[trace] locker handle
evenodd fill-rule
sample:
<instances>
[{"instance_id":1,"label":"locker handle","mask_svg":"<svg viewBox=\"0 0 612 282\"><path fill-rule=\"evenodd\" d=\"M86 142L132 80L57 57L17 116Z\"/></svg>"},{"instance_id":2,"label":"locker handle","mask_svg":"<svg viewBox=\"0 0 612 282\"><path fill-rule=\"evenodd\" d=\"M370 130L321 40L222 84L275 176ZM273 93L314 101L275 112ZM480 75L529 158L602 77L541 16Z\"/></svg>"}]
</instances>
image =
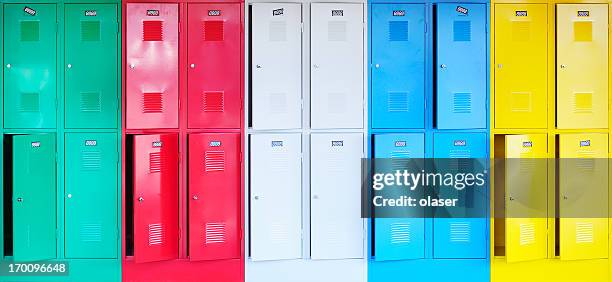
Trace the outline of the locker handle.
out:
<instances>
[{"instance_id":1,"label":"locker handle","mask_svg":"<svg viewBox=\"0 0 612 282\"><path fill-rule=\"evenodd\" d=\"M10 69L11 68L11 64L7 64L6 67Z\"/></svg>"},{"instance_id":2,"label":"locker handle","mask_svg":"<svg viewBox=\"0 0 612 282\"><path fill-rule=\"evenodd\" d=\"M498 69L500 69L504 66L501 64L499 64L497 65Z\"/></svg>"},{"instance_id":3,"label":"locker handle","mask_svg":"<svg viewBox=\"0 0 612 282\"><path fill-rule=\"evenodd\" d=\"M254 196L255 201L256 200L259 200L259 196Z\"/></svg>"},{"instance_id":4,"label":"locker handle","mask_svg":"<svg viewBox=\"0 0 612 282\"><path fill-rule=\"evenodd\" d=\"M191 65L190 63L190 68L193 69L194 69L196 65L192 63Z\"/></svg>"},{"instance_id":5,"label":"locker handle","mask_svg":"<svg viewBox=\"0 0 612 282\"><path fill-rule=\"evenodd\" d=\"M511 195L509 198L510 201L514 201L515 200Z\"/></svg>"},{"instance_id":6,"label":"locker handle","mask_svg":"<svg viewBox=\"0 0 612 282\"><path fill-rule=\"evenodd\" d=\"M67 197L68 198L72 198L72 194L68 194Z\"/></svg>"},{"instance_id":7,"label":"locker handle","mask_svg":"<svg viewBox=\"0 0 612 282\"><path fill-rule=\"evenodd\" d=\"M380 68L380 64L375 64L375 68L378 68L376 69Z\"/></svg>"},{"instance_id":8,"label":"locker handle","mask_svg":"<svg viewBox=\"0 0 612 282\"><path fill-rule=\"evenodd\" d=\"M143 197L139 197L138 200L139 202L143 202L144 200L144 198Z\"/></svg>"},{"instance_id":9,"label":"locker handle","mask_svg":"<svg viewBox=\"0 0 612 282\"><path fill-rule=\"evenodd\" d=\"M257 64L256 67L257 69L261 69L263 67L261 65Z\"/></svg>"},{"instance_id":10,"label":"locker handle","mask_svg":"<svg viewBox=\"0 0 612 282\"><path fill-rule=\"evenodd\" d=\"M442 64L441 63L440 68L445 69L448 67L444 64Z\"/></svg>"},{"instance_id":11,"label":"locker handle","mask_svg":"<svg viewBox=\"0 0 612 282\"><path fill-rule=\"evenodd\" d=\"M313 195L313 199L319 199L319 196L317 195Z\"/></svg>"},{"instance_id":12,"label":"locker handle","mask_svg":"<svg viewBox=\"0 0 612 282\"><path fill-rule=\"evenodd\" d=\"M561 68L563 69L567 67L567 65L563 64L561 64L560 67Z\"/></svg>"},{"instance_id":13,"label":"locker handle","mask_svg":"<svg viewBox=\"0 0 612 282\"><path fill-rule=\"evenodd\" d=\"M198 200L199 199L197 195L193 195L195 196L192 196L193 201L194 200Z\"/></svg>"},{"instance_id":14,"label":"locker handle","mask_svg":"<svg viewBox=\"0 0 612 282\"><path fill-rule=\"evenodd\" d=\"M136 68L135 67L135 64L132 63L128 66L132 69Z\"/></svg>"},{"instance_id":15,"label":"locker handle","mask_svg":"<svg viewBox=\"0 0 612 282\"><path fill-rule=\"evenodd\" d=\"M563 198L564 200L568 200L568 197L565 195L563 195Z\"/></svg>"},{"instance_id":16,"label":"locker handle","mask_svg":"<svg viewBox=\"0 0 612 282\"><path fill-rule=\"evenodd\" d=\"M72 64L67 64L67 68L70 69L72 68Z\"/></svg>"},{"instance_id":17,"label":"locker handle","mask_svg":"<svg viewBox=\"0 0 612 282\"><path fill-rule=\"evenodd\" d=\"M17 198L17 202L23 202L23 198L19 197Z\"/></svg>"},{"instance_id":18,"label":"locker handle","mask_svg":"<svg viewBox=\"0 0 612 282\"><path fill-rule=\"evenodd\" d=\"M314 63L313 68L318 69L319 67L319 65L315 64Z\"/></svg>"}]
</instances>

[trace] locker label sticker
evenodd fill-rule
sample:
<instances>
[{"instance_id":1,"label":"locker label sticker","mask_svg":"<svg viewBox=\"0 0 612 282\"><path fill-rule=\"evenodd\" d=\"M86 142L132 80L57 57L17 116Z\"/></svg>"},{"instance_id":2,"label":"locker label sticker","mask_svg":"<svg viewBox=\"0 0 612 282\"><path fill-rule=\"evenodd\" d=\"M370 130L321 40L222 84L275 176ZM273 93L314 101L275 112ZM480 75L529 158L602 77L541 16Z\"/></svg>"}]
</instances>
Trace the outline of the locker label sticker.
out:
<instances>
[{"instance_id":1,"label":"locker label sticker","mask_svg":"<svg viewBox=\"0 0 612 282\"><path fill-rule=\"evenodd\" d=\"M455 145L453 146L466 146L466 140L455 140L453 144Z\"/></svg>"},{"instance_id":2,"label":"locker label sticker","mask_svg":"<svg viewBox=\"0 0 612 282\"><path fill-rule=\"evenodd\" d=\"M86 140L85 142L85 146L97 146L97 140Z\"/></svg>"},{"instance_id":3,"label":"locker label sticker","mask_svg":"<svg viewBox=\"0 0 612 282\"><path fill-rule=\"evenodd\" d=\"M522 143L522 146L526 148L531 148L532 146L532 141L526 141Z\"/></svg>"},{"instance_id":4,"label":"locker label sticker","mask_svg":"<svg viewBox=\"0 0 612 282\"><path fill-rule=\"evenodd\" d=\"M158 16L160 15L160 11L158 10L147 10L147 16Z\"/></svg>"},{"instance_id":5,"label":"locker label sticker","mask_svg":"<svg viewBox=\"0 0 612 282\"><path fill-rule=\"evenodd\" d=\"M24 7L24 12L32 16L35 16L37 12L35 12L37 11L27 6Z\"/></svg>"},{"instance_id":6,"label":"locker label sticker","mask_svg":"<svg viewBox=\"0 0 612 282\"><path fill-rule=\"evenodd\" d=\"M156 141L152 142L152 147L154 148L158 148L162 147L163 144L162 141Z\"/></svg>"},{"instance_id":7,"label":"locker label sticker","mask_svg":"<svg viewBox=\"0 0 612 282\"><path fill-rule=\"evenodd\" d=\"M272 141L271 143L271 147L283 147L283 141Z\"/></svg>"},{"instance_id":8,"label":"locker label sticker","mask_svg":"<svg viewBox=\"0 0 612 282\"><path fill-rule=\"evenodd\" d=\"M209 144L210 147L220 147L221 145L221 141L210 141Z\"/></svg>"},{"instance_id":9,"label":"locker label sticker","mask_svg":"<svg viewBox=\"0 0 612 282\"><path fill-rule=\"evenodd\" d=\"M397 147L406 147L406 141L395 141L395 142L394 146Z\"/></svg>"},{"instance_id":10,"label":"locker label sticker","mask_svg":"<svg viewBox=\"0 0 612 282\"><path fill-rule=\"evenodd\" d=\"M590 140L582 140L584 141L580 141L580 147L588 147L592 144L589 143L591 143Z\"/></svg>"},{"instance_id":11,"label":"locker label sticker","mask_svg":"<svg viewBox=\"0 0 612 282\"><path fill-rule=\"evenodd\" d=\"M208 16L221 16L221 10L208 10Z\"/></svg>"},{"instance_id":12,"label":"locker label sticker","mask_svg":"<svg viewBox=\"0 0 612 282\"><path fill-rule=\"evenodd\" d=\"M97 11L95 10L86 10L84 14L86 15L84 16L97 16Z\"/></svg>"},{"instance_id":13,"label":"locker label sticker","mask_svg":"<svg viewBox=\"0 0 612 282\"><path fill-rule=\"evenodd\" d=\"M392 16L405 16L405 10L394 10L392 14Z\"/></svg>"},{"instance_id":14,"label":"locker label sticker","mask_svg":"<svg viewBox=\"0 0 612 282\"><path fill-rule=\"evenodd\" d=\"M588 11L577 11L577 16L580 17L588 17L590 16L590 12Z\"/></svg>"},{"instance_id":15,"label":"locker label sticker","mask_svg":"<svg viewBox=\"0 0 612 282\"><path fill-rule=\"evenodd\" d=\"M515 11L515 16L518 17L526 17L528 14L526 10L521 10L523 11Z\"/></svg>"},{"instance_id":16,"label":"locker label sticker","mask_svg":"<svg viewBox=\"0 0 612 282\"><path fill-rule=\"evenodd\" d=\"M41 142L39 141L34 141L36 142L31 142L31 147L34 148L39 148L41 146Z\"/></svg>"},{"instance_id":17,"label":"locker label sticker","mask_svg":"<svg viewBox=\"0 0 612 282\"><path fill-rule=\"evenodd\" d=\"M279 8L281 9L276 9L271 12L273 12L272 15L275 16L279 16L284 14L284 8Z\"/></svg>"},{"instance_id":18,"label":"locker label sticker","mask_svg":"<svg viewBox=\"0 0 612 282\"><path fill-rule=\"evenodd\" d=\"M331 12L331 16L343 16L343 10L332 10Z\"/></svg>"},{"instance_id":19,"label":"locker label sticker","mask_svg":"<svg viewBox=\"0 0 612 282\"><path fill-rule=\"evenodd\" d=\"M468 9L464 7L460 6L457 6L456 9L456 11L460 13L460 14L467 15L468 15Z\"/></svg>"},{"instance_id":20,"label":"locker label sticker","mask_svg":"<svg viewBox=\"0 0 612 282\"><path fill-rule=\"evenodd\" d=\"M334 147L342 147L343 145L343 141L333 141L332 139L331 144L331 146Z\"/></svg>"}]
</instances>

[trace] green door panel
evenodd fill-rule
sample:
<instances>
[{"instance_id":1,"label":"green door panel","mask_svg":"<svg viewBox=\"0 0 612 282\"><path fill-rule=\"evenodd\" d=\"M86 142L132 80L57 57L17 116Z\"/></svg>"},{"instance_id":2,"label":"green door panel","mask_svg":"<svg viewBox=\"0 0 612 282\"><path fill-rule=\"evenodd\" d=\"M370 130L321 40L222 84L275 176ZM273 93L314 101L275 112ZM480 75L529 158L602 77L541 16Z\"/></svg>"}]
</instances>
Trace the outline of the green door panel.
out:
<instances>
[{"instance_id":1,"label":"green door panel","mask_svg":"<svg viewBox=\"0 0 612 282\"><path fill-rule=\"evenodd\" d=\"M57 90L56 61L56 39L57 33L56 4L5 4L4 25L4 124L5 128L56 128L56 94Z\"/></svg>"},{"instance_id":2,"label":"green door panel","mask_svg":"<svg viewBox=\"0 0 612 282\"><path fill-rule=\"evenodd\" d=\"M118 164L117 135L113 133L67 133L65 141L65 175L66 182L64 199L65 207L65 252L67 258L117 258L117 208L117 168Z\"/></svg>"},{"instance_id":3,"label":"green door panel","mask_svg":"<svg viewBox=\"0 0 612 282\"><path fill-rule=\"evenodd\" d=\"M118 91L117 48L118 33L117 8L116 4L67 4L65 10L66 14L65 35L66 49L65 53L66 59L64 68L66 75L65 115L67 128L117 128Z\"/></svg>"},{"instance_id":4,"label":"green door panel","mask_svg":"<svg viewBox=\"0 0 612 282\"><path fill-rule=\"evenodd\" d=\"M56 258L56 161L55 157L56 147L54 134L34 134L32 135L17 135L13 137L13 245L13 253L15 261L31 261Z\"/></svg>"}]
</instances>

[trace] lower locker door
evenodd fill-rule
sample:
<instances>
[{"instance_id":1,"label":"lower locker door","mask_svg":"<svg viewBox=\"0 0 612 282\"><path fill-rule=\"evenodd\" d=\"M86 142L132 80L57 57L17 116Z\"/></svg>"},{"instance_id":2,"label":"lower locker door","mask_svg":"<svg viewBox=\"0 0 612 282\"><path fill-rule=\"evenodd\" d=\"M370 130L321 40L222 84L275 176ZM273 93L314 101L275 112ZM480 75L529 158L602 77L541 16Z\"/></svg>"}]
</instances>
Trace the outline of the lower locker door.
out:
<instances>
[{"instance_id":1,"label":"lower locker door","mask_svg":"<svg viewBox=\"0 0 612 282\"><path fill-rule=\"evenodd\" d=\"M117 135L113 133L67 133L65 141L65 179L66 183L64 199L65 207L65 254L67 258L117 258L117 238L118 234L117 221L117 168L118 162Z\"/></svg>"},{"instance_id":2,"label":"lower locker door","mask_svg":"<svg viewBox=\"0 0 612 282\"><path fill-rule=\"evenodd\" d=\"M360 175L361 169L361 159L363 155L363 136L359 133L349 133L345 134L312 134L311 140L311 259L330 259L363 258L363 220L361 216L360 193L361 185Z\"/></svg>"},{"instance_id":3,"label":"lower locker door","mask_svg":"<svg viewBox=\"0 0 612 282\"><path fill-rule=\"evenodd\" d=\"M133 167L134 183L133 187L134 197L133 201L134 211L134 258L137 263L176 259L178 254L178 136L174 134L161 134L159 135L138 135L134 137Z\"/></svg>"},{"instance_id":4,"label":"lower locker door","mask_svg":"<svg viewBox=\"0 0 612 282\"><path fill-rule=\"evenodd\" d=\"M32 135L17 135L12 138L13 146L12 162L13 168L13 255L15 261L32 261L56 258L56 149L55 134L34 134Z\"/></svg>"},{"instance_id":5,"label":"lower locker door","mask_svg":"<svg viewBox=\"0 0 612 282\"><path fill-rule=\"evenodd\" d=\"M559 142L560 148L559 155L561 159L559 166L560 185L559 189L560 233L560 256L562 260L572 260L608 258L608 151L608 134L561 134Z\"/></svg>"},{"instance_id":6,"label":"lower locker door","mask_svg":"<svg viewBox=\"0 0 612 282\"><path fill-rule=\"evenodd\" d=\"M208 260L240 258L240 231L241 227L240 216L240 186L241 182L240 133L204 133L189 135L189 222L189 256L191 260Z\"/></svg>"}]
</instances>

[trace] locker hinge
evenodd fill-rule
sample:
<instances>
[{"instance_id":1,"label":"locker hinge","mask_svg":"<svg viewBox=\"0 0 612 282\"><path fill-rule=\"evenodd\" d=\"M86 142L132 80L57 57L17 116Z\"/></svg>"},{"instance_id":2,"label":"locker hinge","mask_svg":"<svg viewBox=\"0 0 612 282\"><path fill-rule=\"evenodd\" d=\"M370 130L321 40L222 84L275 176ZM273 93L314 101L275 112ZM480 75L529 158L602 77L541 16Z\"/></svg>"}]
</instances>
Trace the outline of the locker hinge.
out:
<instances>
[{"instance_id":1,"label":"locker hinge","mask_svg":"<svg viewBox=\"0 0 612 282\"><path fill-rule=\"evenodd\" d=\"M304 99L301 99L300 105L302 110L304 109Z\"/></svg>"},{"instance_id":2,"label":"locker hinge","mask_svg":"<svg viewBox=\"0 0 612 282\"><path fill-rule=\"evenodd\" d=\"M58 157L59 159L58 155L57 151L56 153L55 151L55 161L57 164L58 161Z\"/></svg>"},{"instance_id":3,"label":"locker hinge","mask_svg":"<svg viewBox=\"0 0 612 282\"><path fill-rule=\"evenodd\" d=\"M425 34L426 33L428 32L428 28L427 23L424 23Z\"/></svg>"},{"instance_id":4,"label":"locker hinge","mask_svg":"<svg viewBox=\"0 0 612 282\"><path fill-rule=\"evenodd\" d=\"M59 22L56 22L56 34L59 33Z\"/></svg>"},{"instance_id":5,"label":"locker hinge","mask_svg":"<svg viewBox=\"0 0 612 282\"><path fill-rule=\"evenodd\" d=\"M181 239L182 235L182 230L183 229L179 228L178 238Z\"/></svg>"},{"instance_id":6,"label":"locker hinge","mask_svg":"<svg viewBox=\"0 0 612 282\"><path fill-rule=\"evenodd\" d=\"M239 157L240 155L240 163L243 163L243 154L241 151Z\"/></svg>"},{"instance_id":7,"label":"locker hinge","mask_svg":"<svg viewBox=\"0 0 612 282\"><path fill-rule=\"evenodd\" d=\"M302 33L304 32L304 24L302 21L300 24L300 28Z\"/></svg>"},{"instance_id":8,"label":"locker hinge","mask_svg":"<svg viewBox=\"0 0 612 282\"><path fill-rule=\"evenodd\" d=\"M117 34L120 34L121 30L120 32L121 27L119 22L116 22L116 25L117 29L116 27Z\"/></svg>"}]
</instances>

